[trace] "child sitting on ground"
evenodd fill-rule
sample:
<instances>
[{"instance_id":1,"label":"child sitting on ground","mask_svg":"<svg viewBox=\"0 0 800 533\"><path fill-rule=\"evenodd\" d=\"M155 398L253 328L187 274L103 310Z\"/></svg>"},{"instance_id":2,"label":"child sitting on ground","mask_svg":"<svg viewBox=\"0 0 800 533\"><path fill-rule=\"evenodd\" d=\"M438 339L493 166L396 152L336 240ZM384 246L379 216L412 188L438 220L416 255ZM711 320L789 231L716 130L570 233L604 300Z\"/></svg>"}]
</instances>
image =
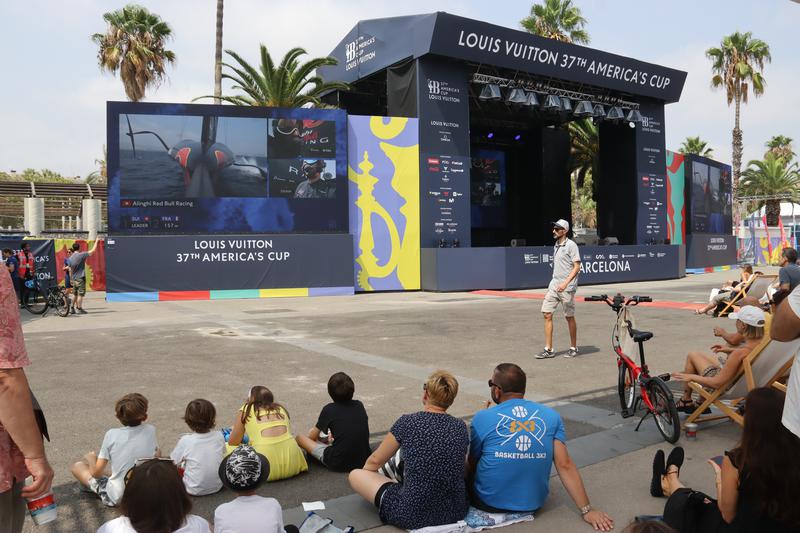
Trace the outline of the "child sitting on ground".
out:
<instances>
[{"instance_id":1,"label":"child sitting on ground","mask_svg":"<svg viewBox=\"0 0 800 533\"><path fill-rule=\"evenodd\" d=\"M124 427L110 429L106 433L98 454L92 451L86 454L82 460L72 465L71 472L82 485L97 495L106 506L115 506L121 500L125 487L125 475L135 464L137 459L157 456L159 452L156 437L156 430L151 424L142 424L147 418L148 400L140 393L130 393L117 400L115 407L116 417ZM109 461L111 465L111 477L104 476Z\"/></svg>"},{"instance_id":2,"label":"child sitting on ground","mask_svg":"<svg viewBox=\"0 0 800 533\"><path fill-rule=\"evenodd\" d=\"M214 533L284 533L284 528L281 507L277 500L257 495L255 490L269 477L270 465L266 457L247 444L235 449L219 466L218 475L224 485L235 492L237 496L233 501L218 506L214 513ZM297 527L289 525L285 528L288 533L297 531Z\"/></svg>"},{"instance_id":3,"label":"child sitting on ground","mask_svg":"<svg viewBox=\"0 0 800 533\"><path fill-rule=\"evenodd\" d=\"M168 458L162 459L149 459L140 462L126 474L126 489L119 506L122 515L105 523L98 529L96 533L128 533L161 532L186 533L211 533L208 522L201 517L190 513L192 508L192 503L186 492L177 467Z\"/></svg>"},{"instance_id":4,"label":"child sitting on ground","mask_svg":"<svg viewBox=\"0 0 800 533\"><path fill-rule=\"evenodd\" d=\"M329 377L328 392L333 402L328 404L322 409L315 427L310 430L307 436L298 435L296 439L300 447L331 470L344 472L363 467L370 454L368 416L362 403L353 399L354 391L354 382L346 373L338 372Z\"/></svg>"},{"instance_id":5,"label":"child sitting on ground","mask_svg":"<svg viewBox=\"0 0 800 533\"><path fill-rule=\"evenodd\" d=\"M215 425L216 410L213 404L206 399L195 399L188 404L185 411L184 420L193 433L182 435L170 456L173 462L184 470L183 482L189 495L200 496L216 493L223 487L218 474L219 465L224 455L225 449L225 443L222 433L218 431L212 431Z\"/></svg>"},{"instance_id":6,"label":"child sitting on ground","mask_svg":"<svg viewBox=\"0 0 800 533\"><path fill-rule=\"evenodd\" d=\"M259 453L265 456L270 463L269 482L289 478L308 470L306 458L292 436L288 412L283 406L275 401L272 392L265 386L253 386L247 400L238 413L229 437L227 449L228 454L243 441L245 434L249 437L249 444Z\"/></svg>"}]
</instances>

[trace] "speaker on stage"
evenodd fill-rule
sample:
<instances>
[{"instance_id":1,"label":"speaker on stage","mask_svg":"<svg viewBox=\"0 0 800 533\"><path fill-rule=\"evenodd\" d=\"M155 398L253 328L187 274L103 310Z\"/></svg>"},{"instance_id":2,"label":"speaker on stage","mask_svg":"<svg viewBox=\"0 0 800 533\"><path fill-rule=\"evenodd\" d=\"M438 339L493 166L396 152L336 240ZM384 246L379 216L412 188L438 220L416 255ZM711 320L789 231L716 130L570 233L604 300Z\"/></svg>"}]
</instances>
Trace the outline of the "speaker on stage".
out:
<instances>
[{"instance_id":1,"label":"speaker on stage","mask_svg":"<svg viewBox=\"0 0 800 533\"><path fill-rule=\"evenodd\" d=\"M526 239L516 238L512 239L510 243L511 247L522 247L526 246Z\"/></svg>"}]
</instances>

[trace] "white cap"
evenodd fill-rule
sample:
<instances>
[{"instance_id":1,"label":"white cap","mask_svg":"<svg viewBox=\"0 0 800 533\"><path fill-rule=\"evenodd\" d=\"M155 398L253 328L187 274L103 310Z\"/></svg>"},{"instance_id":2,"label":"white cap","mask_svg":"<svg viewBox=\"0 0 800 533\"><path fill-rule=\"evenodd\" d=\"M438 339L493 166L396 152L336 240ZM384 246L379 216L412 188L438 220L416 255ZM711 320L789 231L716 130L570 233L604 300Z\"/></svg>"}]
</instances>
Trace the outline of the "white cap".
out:
<instances>
[{"instance_id":1,"label":"white cap","mask_svg":"<svg viewBox=\"0 0 800 533\"><path fill-rule=\"evenodd\" d=\"M570 226L568 221L567 223L567 221L563 219L560 219L552 223L555 226L557 226L565 230L569 231Z\"/></svg>"},{"instance_id":2,"label":"white cap","mask_svg":"<svg viewBox=\"0 0 800 533\"><path fill-rule=\"evenodd\" d=\"M748 325L756 327L762 327L766 324L764 311L754 306L748 305L740 308L739 312L729 313L729 319L739 320Z\"/></svg>"}]
</instances>

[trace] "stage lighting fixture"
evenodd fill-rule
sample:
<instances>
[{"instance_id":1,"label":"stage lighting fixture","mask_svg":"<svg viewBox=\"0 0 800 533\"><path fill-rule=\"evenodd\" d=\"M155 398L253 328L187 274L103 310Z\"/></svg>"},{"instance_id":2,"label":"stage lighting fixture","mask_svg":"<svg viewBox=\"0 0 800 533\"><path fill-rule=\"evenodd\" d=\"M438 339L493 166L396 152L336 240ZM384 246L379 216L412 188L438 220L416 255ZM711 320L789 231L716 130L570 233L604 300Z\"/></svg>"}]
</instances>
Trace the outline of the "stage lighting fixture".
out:
<instances>
[{"instance_id":1,"label":"stage lighting fixture","mask_svg":"<svg viewBox=\"0 0 800 533\"><path fill-rule=\"evenodd\" d=\"M642 122L642 117L638 109L631 109L626 118L629 122L637 123Z\"/></svg>"},{"instance_id":2,"label":"stage lighting fixture","mask_svg":"<svg viewBox=\"0 0 800 533\"><path fill-rule=\"evenodd\" d=\"M521 138L521 134L516 134L518 135L515 135L514 139L515 141L519 141Z\"/></svg>"},{"instance_id":3,"label":"stage lighting fixture","mask_svg":"<svg viewBox=\"0 0 800 533\"><path fill-rule=\"evenodd\" d=\"M494 137L494 133L492 132L491 132L487 134L487 138L489 139L492 139Z\"/></svg>"},{"instance_id":4,"label":"stage lighting fixture","mask_svg":"<svg viewBox=\"0 0 800 533\"><path fill-rule=\"evenodd\" d=\"M605 110L602 104L596 104L593 109L592 114L593 118L604 118L606 114Z\"/></svg>"},{"instance_id":5,"label":"stage lighting fixture","mask_svg":"<svg viewBox=\"0 0 800 533\"><path fill-rule=\"evenodd\" d=\"M526 100L525 105L529 107L538 107L540 103L536 93L530 91L526 93Z\"/></svg>"},{"instance_id":6,"label":"stage lighting fixture","mask_svg":"<svg viewBox=\"0 0 800 533\"><path fill-rule=\"evenodd\" d=\"M551 94L547 96L542 107L546 110L551 111L556 111L561 109L561 101L559 97L555 95Z\"/></svg>"},{"instance_id":7,"label":"stage lighting fixture","mask_svg":"<svg viewBox=\"0 0 800 533\"><path fill-rule=\"evenodd\" d=\"M488 101L493 101L500 100L502 97L499 85L491 84L486 84L482 89L478 99Z\"/></svg>"},{"instance_id":8,"label":"stage lighting fixture","mask_svg":"<svg viewBox=\"0 0 800 533\"><path fill-rule=\"evenodd\" d=\"M513 88L508 94L506 99L506 103L511 104L515 104L522 105L527 103L527 98L524 90L519 88Z\"/></svg>"},{"instance_id":9,"label":"stage lighting fixture","mask_svg":"<svg viewBox=\"0 0 800 533\"><path fill-rule=\"evenodd\" d=\"M611 107L606 116L606 119L615 121L622 120L625 115L621 108L617 106Z\"/></svg>"},{"instance_id":10,"label":"stage lighting fixture","mask_svg":"<svg viewBox=\"0 0 800 533\"><path fill-rule=\"evenodd\" d=\"M578 103L573 114L577 117L588 117L592 116L593 112L593 108L591 102L586 100L583 100Z\"/></svg>"},{"instance_id":11,"label":"stage lighting fixture","mask_svg":"<svg viewBox=\"0 0 800 533\"><path fill-rule=\"evenodd\" d=\"M572 103L570 99L566 97L562 97L561 100L561 107L562 111L568 113L572 112Z\"/></svg>"}]
</instances>

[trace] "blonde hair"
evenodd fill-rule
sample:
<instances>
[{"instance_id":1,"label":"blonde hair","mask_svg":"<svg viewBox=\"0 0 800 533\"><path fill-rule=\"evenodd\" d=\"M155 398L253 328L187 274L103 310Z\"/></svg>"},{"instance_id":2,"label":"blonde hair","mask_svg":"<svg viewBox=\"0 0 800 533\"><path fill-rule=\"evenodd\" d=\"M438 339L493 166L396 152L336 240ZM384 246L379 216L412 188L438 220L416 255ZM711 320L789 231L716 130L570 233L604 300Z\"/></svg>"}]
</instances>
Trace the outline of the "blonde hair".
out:
<instances>
[{"instance_id":1,"label":"blonde hair","mask_svg":"<svg viewBox=\"0 0 800 533\"><path fill-rule=\"evenodd\" d=\"M759 339L763 338L764 334L764 327L760 326L753 326L745 323L745 328L742 334L745 338L752 339Z\"/></svg>"},{"instance_id":2,"label":"blonde hair","mask_svg":"<svg viewBox=\"0 0 800 533\"><path fill-rule=\"evenodd\" d=\"M458 382L452 374L443 370L437 370L428 377L424 387L427 393L428 399L432 405L445 409L449 408L452 404L456 397L458 392Z\"/></svg>"}]
</instances>

